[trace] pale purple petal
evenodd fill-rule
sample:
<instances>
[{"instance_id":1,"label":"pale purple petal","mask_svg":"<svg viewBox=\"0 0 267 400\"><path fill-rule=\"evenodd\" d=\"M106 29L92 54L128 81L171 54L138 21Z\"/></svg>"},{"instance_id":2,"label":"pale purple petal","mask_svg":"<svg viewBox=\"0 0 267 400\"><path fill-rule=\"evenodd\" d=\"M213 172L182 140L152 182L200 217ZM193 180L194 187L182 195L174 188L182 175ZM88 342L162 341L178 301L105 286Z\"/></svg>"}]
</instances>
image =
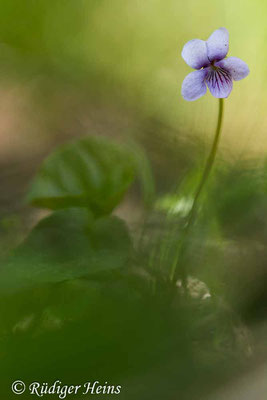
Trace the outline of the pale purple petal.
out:
<instances>
[{"instance_id":1,"label":"pale purple petal","mask_svg":"<svg viewBox=\"0 0 267 400\"><path fill-rule=\"evenodd\" d=\"M182 52L182 56L186 63L191 67L195 69L200 69L205 66L209 65L209 62L207 54L207 49L206 42L202 40L198 39L193 39L184 45Z\"/></svg>"},{"instance_id":2,"label":"pale purple petal","mask_svg":"<svg viewBox=\"0 0 267 400\"><path fill-rule=\"evenodd\" d=\"M228 97L232 90L233 85L232 78L229 72L221 68L218 68L210 67L209 66L207 75L206 80L207 85L212 95L217 98L224 98Z\"/></svg>"},{"instance_id":3,"label":"pale purple petal","mask_svg":"<svg viewBox=\"0 0 267 400\"><path fill-rule=\"evenodd\" d=\"M205 94L207 90L205 82L204 83L207 73L207 69L201 69L203 70L194 71L187 75L182 84L182 95L186 101L192 101L196 100L201 97Z\"/></svg>"},{"instance_id":4,"label":"pale purple petal","mask_svg":"<svg viewBox=\"0 0 267 400\"><path fill-rule=\"evenodd\" d=\"M237 81L245 78L249 73L250 72L248 67L246 63L240 59L235 57L230 57L216 63L215 65L220 67L224 69L230 73L233 79Z\"/></svg>"},{"instance_id":5,"label":"pale purple petal","mask_svg":"<svg viewBox=\"0 0 267 400\"><path fill-rule=\"evenodd\" d=\"M227 54L229 49L229 34L226 28L219 28L219 29L213 32L209 38L206 43L207 45L207 51L208 57L211 62L215 60L219 61L226 57Z\"/></svg>"}]
</instances>

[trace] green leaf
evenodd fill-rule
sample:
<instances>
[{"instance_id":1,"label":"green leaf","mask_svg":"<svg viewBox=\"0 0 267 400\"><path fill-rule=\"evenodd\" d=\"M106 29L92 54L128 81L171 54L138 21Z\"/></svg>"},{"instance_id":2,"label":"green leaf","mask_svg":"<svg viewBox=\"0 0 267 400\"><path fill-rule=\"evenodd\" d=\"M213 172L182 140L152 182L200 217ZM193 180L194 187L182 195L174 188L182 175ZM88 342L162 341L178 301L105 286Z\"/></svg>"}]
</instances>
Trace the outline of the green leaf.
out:
<instances>
[{"instance_id":1,"label":"green leaf","mask_svg":"<svg viewBox=\"0 0 267 400\"><path fill-rule=\"evenodd\" d=\"M19 246L0 268L0 290L4 292L31 287L42 284L58 282L70 279L90 276L122 268L128 264L131 244L127 229L123 221L116 217L103 217L95 220L87 209L78 208L61 210L54 213L40 222L33 230L25 242Z\"/></svg>"},{"instance_id":2,"label":"green leaf","mask_svg":"<svg viewBox=\"0 0 267 400\"><path fill-rule=\"evenodd\" d=\"M69 144L65 145L53 153L46 159L33 182L27 197L27 199L32 205L43 208L56 209L71 207L88 207L96 216L108 214L117 206L134 179L137 171L136 162L134 155L128 148L120 146L102 138L98 138L90 136Z\"/></svg>"}]
</instances>

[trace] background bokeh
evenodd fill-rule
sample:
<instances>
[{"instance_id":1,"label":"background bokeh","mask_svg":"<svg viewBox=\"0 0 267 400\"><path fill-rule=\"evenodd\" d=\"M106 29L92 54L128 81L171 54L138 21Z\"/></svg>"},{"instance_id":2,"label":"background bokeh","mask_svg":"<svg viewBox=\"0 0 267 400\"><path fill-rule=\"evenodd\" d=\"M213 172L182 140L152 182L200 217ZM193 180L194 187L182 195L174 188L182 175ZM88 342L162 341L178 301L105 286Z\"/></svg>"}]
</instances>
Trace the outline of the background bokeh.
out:
<instances>
[{"instance_id":1,"label":"background bokeh","mask_svg":"<svg viewBox=\"0 0 267 400\"><path fill-rule=\"evenodd\" d=\"M30 176L33 165L55 144L75 136L89 133L120 137L125 142L131 137L150 144L160 169L170 156L164 158L161 149L171 149L173 157L187 158L176 142L192 141L196 148L200 145L195 136L207 143L212 135L216 121L217 103L209 94L195 103L185 103L180 94L181 83L190 70L180 56L182 47L186 41L196 37L205 39L219 26L226 26L230 34L230 55L239 57L248 63L251 73L245 81L235 83L233 92L227 101L223 135L220 151L233 161L262 155L265 150L266 115L265 111L266 63L265 43L266 39L266 4L262 1L170 1L151 0L145 1L59 1L49 2L40 0L22 2L14 0L1 2L0 31L1 91L0 104L1 126L0 131L2 170L2 182L10 182L10 175L20 168L22 175ZM205 153L203 148L197 152L204 157ZM18 193L24 180L21 175ZM163 164L158 160L163 156Z\"/></svg>"},{"instance_id":2,"label":"background bokeh","mask_svg":"<svg viewBox=\"0 0 267 400\"><path fill-rule=\"evenodd\" d=\"M0 32L1 50L2 111L4 119L1 131L1 140L9 152L17 140L17 147L25 146L29 150L38 142L63 130L65 135L88 129L97 117L103 107L107 114L102 123L116 110L115 118L130 119L123 127L125 136L131 131L133 113L140 118L155 118L184 134L189 130L206 138L213 132L217 103L209 95L193 104L185 103L180 95L181 82L190 69L179 56L184 42L196 37L205 39L219 26L226 26L230 34L230 48L229 55L238 56L248 63L252 74L244 81L236 83L232 95L228 100L223 145L231 144L232 156L238 157L264 150L266 122L264 94L266 83L266 29L265 25L266 7L264 1L209 1L199 2L190 0L186 2L151 0L145 1L56 1L52 3L40 0L23 2L13 0L1 3L1 28Z\"/></svg>"},{"instance_id":3,"label":"background bokeh","mask_svg":"<svg viewBox=\"0 0 267 400\"><path fill-rule=\"evenodd\" d=\"M249 65L250 75L243 81L235 82L233 91L225 103L225 116L218 158L218 181L211 186L200 224L194 238L189 268L197 264L198 276L222 296L226 296L235 312L240 312L241 330L238 335L247 351L249 347L247 336L255 334L256 355L245 367L249 382L262 382L262 365L266 364L266 294L267 182L266 154L267 148L267 43L267 3L262 0L186 0L53 0L5 0L0 2L0 176L1 253L20 242L29 230L47 211L35 211L24 203L25 193L42 160L55 147L71 139L88 135L105 136L119 143L135 143L145 151L151 164L159 199L157 211L172 211L173 201L161 201L161 196L168 194L196 167L200 172L215 130L218 108L217 100L208 94L192 104L183 100L180 93L182 81L191 70L181 58L182 47L189 40L195 38L207 39L214 30L222 26L229 30L230 38L229 55L241 58ZM156 362L150 353L149 359L141 358L142 368L137 356L134 369L123 382L132 388L130 400L143 393L141 400L149 398L146 382L151 386L169 373L172 383L176 378L174 371L177 353L160 341L165 327L161 326L159 337L155 336L153 346L162 345L166 354L173 353L173 358L163 361L148 373L145 365ZM125 219L133 233L139 231L145 215L138 188L133 188L115 213ZM180 377L185 367L184 385L179 395L184 397L192 382L186 375L190 365L187 346L191 350L186 331L198 329L182 315L181 320L175 322L174 333L181 325L185 336L175 342L174 349L185 343L185 349L179 371ZM224 374L228 364L223 364L220 370L220 356L210 355L204 345L196 354L205 366L198 379L203 381L203 387L212 386L207 377L215 363L219 376ZM166 220L157 214L148 223L148 236L158 248L158 231L164 231ZM141 306L133 317L149 330L159 315L154 308L146 304L152 322L147 320ZM223 307L211 324L220 334L225 326L224 314L230 320L233 314ZM129 331L129 343L124 342L124 352L129 347L142 349L142 335L135 341L134 333ZM99 306L104 316L107 307L111 315L108 321L112 327L112 306L106 303ZM152 391L150 396L163 396L168 380L161 387L162 392ZM81 287L75 284L67 294L76 296ZM120 302L125 292L108 287L107 291L116 292ZM174 398L177 388L174 384L168 387L170 398ZM214 383L223 388L228 384L218 378ZM192 179L186 187L194 187L199 179ZM155 250L151 261L158 263L158 254ZM22 337L22 346L28 349L28 340ZM204 250L200 247L202 240L207 239L207 245ZM17 298L9 307L16 311ZM213 221L214 215L218 219L207 228L207 221ZM71 336L75 330L72 326L66 334ZM233 394L234 398L243 399L245 395ZM244 329L243 322L247 323L251 331ZM218 348L224 339L218 336ZM261 371L250 377L253 369ZM101 359L95 371L101 370ZM195 389L187 395L191 400ZM126 306L124 318L129 318ZM232 387L225 393L235 393ZM9 349L12 354L13 344L12 340ZM213 365L209 357L217 359ZM168 263L168 256L162 264ZM263 388L258 395L263 396ZM93 346L89 351L96 352Z\"/></svg>"}]
</instances>

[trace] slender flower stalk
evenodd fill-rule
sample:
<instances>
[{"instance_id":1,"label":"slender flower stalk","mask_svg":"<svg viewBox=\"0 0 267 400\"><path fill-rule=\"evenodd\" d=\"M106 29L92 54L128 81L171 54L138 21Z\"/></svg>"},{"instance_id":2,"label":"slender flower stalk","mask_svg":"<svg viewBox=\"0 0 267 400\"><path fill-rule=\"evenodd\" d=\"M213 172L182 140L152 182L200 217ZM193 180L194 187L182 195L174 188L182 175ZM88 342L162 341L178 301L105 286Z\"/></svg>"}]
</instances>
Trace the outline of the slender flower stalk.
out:
<instances>
[{"instance_id":1,"label":"slender flower stalk","mask_svg":"<svg viewBox=\"0 0 267 400\"><path fill-rule=\"evenodd\" d=\"M177 272L181 276L182 284L185 290L187 289L187 277L185 263L185 255L187 244L188 235L192 226L194 222L197 206L198 200L208 179L214 163L218 147L219 141L221 134L223 118L224 106L224 102L223 98L219 98L219 107L218 120L214 138L211 150L207 159L205 167L194 197L192 207L188 215L187 222L181 239L177 249L177 254L174 261L172 268L171 275L171 279L175 284L177 277ZM179 267L179 271L176 270L179 263Z\"/></svg>"},{"instance_id":2,"label":"slender flower stalk","mask_svg":"<svg viewBox=\"0 0 267 400\"><path fill-rule=\"evenodd\" d=\"M190 225L191 224L194 217L195 211L197 206L197 202L200 195L207 180L215 160L216 155L218 147L221 131L223 118L224 104L223 98L219 98L219 109L217 126L212 146L211 150L204 169L203 174L198 187L195 194L192 207L190 213L189 212L188 225Z\"/></svg>"}]
</instances>

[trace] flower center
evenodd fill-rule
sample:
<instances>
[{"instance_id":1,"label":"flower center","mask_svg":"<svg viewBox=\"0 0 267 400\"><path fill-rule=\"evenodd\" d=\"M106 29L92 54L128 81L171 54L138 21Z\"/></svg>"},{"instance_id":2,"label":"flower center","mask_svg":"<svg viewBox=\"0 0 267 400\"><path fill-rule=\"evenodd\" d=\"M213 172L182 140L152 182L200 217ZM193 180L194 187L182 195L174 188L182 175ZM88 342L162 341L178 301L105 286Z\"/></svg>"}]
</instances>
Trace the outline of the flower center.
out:
<instances>
[{"instance_id":1,"label":"flower center","mask_svg":"<svg viewBox=\"0 0 267 400\"><path fill-rule=\"evenodd\" d=\"M222 68L214 65L210 65L210 67L208 73L206 77L206 81L208 82L211 87L216 88L216 87L219 89L230 84L232 80L230 73Z\"/></svg>"},{"instance_id":2,"label":"flower center","mask_svg":"<svg viewBox=\"0 0 267 400\"><path fill-rule=\"evenodd\" d=\"M220 68L214 65L215 61L212 61L210 65L211 68L215 71L219 69Z\"/></svg>"}]
</instances>

